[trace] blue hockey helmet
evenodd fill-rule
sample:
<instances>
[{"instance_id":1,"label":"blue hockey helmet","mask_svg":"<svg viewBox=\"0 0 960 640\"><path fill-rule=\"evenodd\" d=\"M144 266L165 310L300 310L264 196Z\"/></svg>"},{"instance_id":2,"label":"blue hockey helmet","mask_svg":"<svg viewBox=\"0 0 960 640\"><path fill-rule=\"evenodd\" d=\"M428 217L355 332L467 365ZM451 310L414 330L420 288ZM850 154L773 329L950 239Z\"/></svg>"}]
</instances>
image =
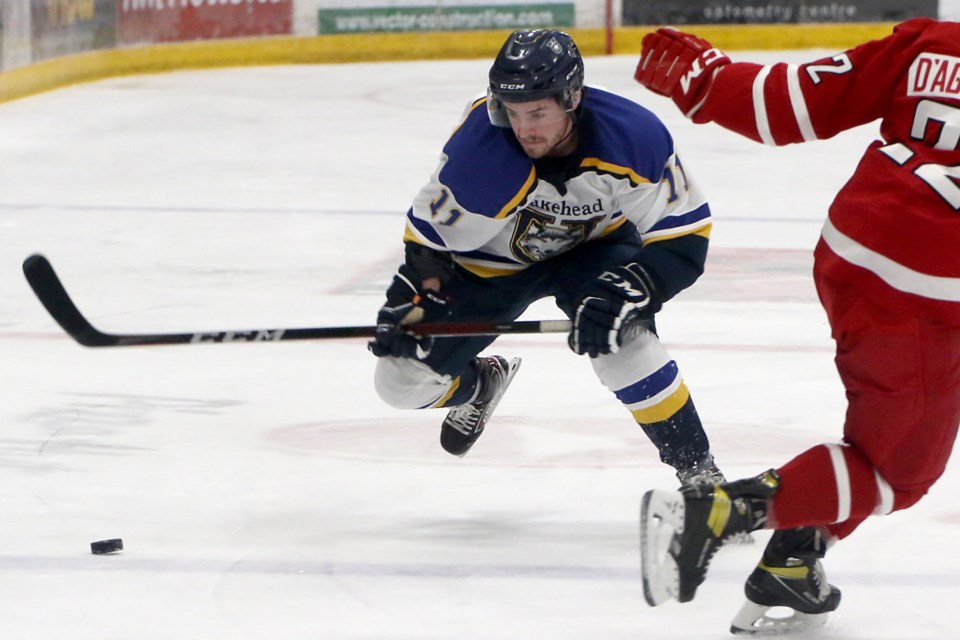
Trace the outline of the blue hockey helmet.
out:
<instances>
[{"instance_id":1,"label":"blue hockey helmet","mask_svg":"<svg viewBox=\"0 0 960 640\"><path fill-rule=\"evenodd\" d=\"M583 60L573 39L562 31L543 29L514 31L507 39L497 56L489 72L488 100L487 104L490 120L495 126L510 127L509 121L503 108L503 103L532 101L553 96L571 114L575 108L575 99L583 87L584 69Z\"/></svg>"}]
</instances>

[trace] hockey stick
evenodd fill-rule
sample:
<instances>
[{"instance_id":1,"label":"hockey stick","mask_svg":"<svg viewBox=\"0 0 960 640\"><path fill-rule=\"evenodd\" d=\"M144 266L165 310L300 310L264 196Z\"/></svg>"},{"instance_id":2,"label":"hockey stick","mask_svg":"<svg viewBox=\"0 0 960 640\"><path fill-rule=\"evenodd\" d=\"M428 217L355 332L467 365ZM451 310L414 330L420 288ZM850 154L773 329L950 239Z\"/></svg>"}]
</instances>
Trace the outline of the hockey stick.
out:
<instances>
[{"instance_id":1,"label":"hockey stick","mask_svg":"<svg viewBox=\"0 0 960 640\"><path fill-rule=\"evenodd\" d=\"M342 338L369 338L374 336L376 326L361 326L255 329L251 330L174 333L113 334L100 331L83 316L66 291L49 261L43 255L33 254L24 261L23 270L27 280L37 297L53 318L76 342L88 347L106 347L211 343L285 341ZM415 326L417 335L437 337L551 333L568 332L572 324L567 320L539 321L436 323L420 323Z\"/></svg>"}]
</instances>

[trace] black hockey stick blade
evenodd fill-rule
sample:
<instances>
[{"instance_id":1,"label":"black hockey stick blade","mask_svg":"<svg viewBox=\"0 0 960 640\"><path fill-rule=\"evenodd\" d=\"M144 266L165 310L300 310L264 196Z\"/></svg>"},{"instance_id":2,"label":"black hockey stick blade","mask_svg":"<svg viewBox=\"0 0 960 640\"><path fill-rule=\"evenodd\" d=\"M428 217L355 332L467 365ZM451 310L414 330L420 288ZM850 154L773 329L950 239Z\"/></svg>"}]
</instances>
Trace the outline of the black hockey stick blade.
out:
<instances>
[{"instance_id":1,"label":"black hockey stick blade","mask_svg":"<svg viewBox=\"0 0 960 640\"><path fill-rule=\"evenodd\" d=\"M40 301L54 319L68 334L81 344L87 346L113 346L110 336L102 333L92 326L81 313L70 298L48 260L43 255L35 254L28 257L23 264L23 271L29 284Z\"/></svg>"},{"instance_id":2,"label":"black hockey stick blade","mask_svg":"<svg viewBox=\"0 0 960 640\"><path fill-rule=\"evenodd\" d=\"M372 338L375 334L376 326L359 326L257 329L250 330L171 333L114 334L100 331L85 318L71 299L49 261L43 255L33 254L24 261L23 270L27 280L37 297L53 318L69 336L82 345L90 347L140 346L209 343L286 341L343 338ZM415 326L417 335L440 337L516 334L554 333L570 331L571 323L567 320L537 321L434 323L420 323Z\"/></svg>"}]
</instances>

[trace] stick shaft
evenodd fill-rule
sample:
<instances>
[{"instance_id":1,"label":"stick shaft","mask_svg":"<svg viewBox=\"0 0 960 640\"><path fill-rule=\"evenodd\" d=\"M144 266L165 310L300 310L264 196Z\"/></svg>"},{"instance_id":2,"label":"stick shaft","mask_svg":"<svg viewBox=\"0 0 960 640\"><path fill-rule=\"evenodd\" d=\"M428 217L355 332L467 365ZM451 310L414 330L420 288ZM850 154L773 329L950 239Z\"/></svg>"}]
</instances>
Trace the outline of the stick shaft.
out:
<instances>
[{"instance_id":1,"label":"stick shaft","mask_svg":"<svg viewBox=\"0 0 960 640\"><path fill-rule=\"evenodd\" d=\"M40 301L57 323L77 342L87 347L104 347L248 342L268 342L346 338L372 338L375 333L376 326L357 326L259 329L243 330L121 334L103 332L93 326L83 315L71 299L49 261L43 255L33 254L24 261L23 270L28 282ZM568 320L538 321L434 323L416 324L417 335L441 337L516 334L556 333L569 331L571 325Z\"/></svg>"}]
</instances>

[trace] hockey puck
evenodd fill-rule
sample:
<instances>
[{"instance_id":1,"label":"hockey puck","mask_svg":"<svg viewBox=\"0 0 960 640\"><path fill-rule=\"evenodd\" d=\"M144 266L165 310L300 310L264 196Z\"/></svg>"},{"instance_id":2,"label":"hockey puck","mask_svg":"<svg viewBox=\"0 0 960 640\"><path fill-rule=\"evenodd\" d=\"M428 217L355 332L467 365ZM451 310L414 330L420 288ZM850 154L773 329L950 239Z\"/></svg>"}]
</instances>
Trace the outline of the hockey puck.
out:
<instances>
[{"instance_id":1,"label":"hockey puck","mask_svg":"<svg viewBox=\"0 0 960 640\"><path fill-rule=\"evenodd\" d=\"M93 554L99 555L112 553L123 550L123 540L118 538L116 539L110 539L92 542L90 546Z\"/></svg>"}]
</instances>

